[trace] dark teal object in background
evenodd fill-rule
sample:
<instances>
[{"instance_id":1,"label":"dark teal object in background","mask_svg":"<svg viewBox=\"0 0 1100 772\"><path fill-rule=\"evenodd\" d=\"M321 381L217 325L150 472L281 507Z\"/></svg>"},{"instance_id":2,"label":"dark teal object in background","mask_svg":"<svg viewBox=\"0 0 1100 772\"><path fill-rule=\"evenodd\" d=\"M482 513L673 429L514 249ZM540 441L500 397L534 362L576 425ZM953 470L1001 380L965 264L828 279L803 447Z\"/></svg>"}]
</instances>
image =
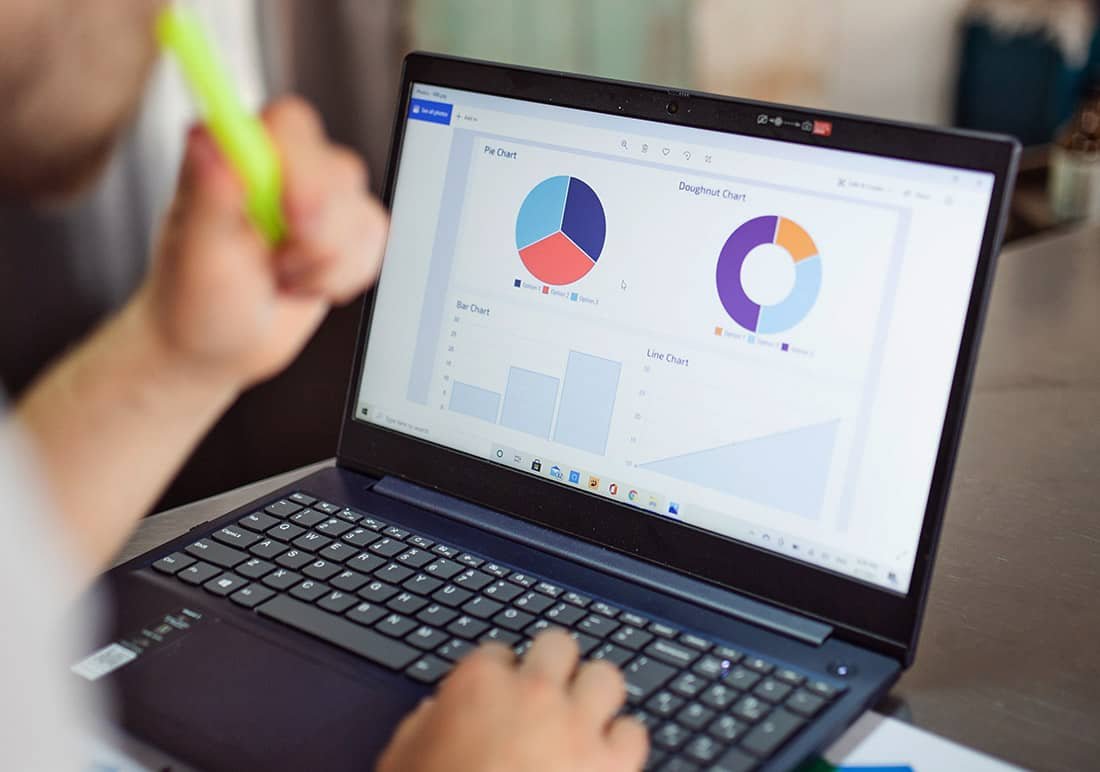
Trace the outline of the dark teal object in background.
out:
<instances>
[{"instance_id":1,"label":"dark teal object in background","mask_svg":"<svg viewBox=\"0 0 1100 772\"><path fill-rule=\"evenodd\" d=\"M1100 36L1094 32L1088 60L1083 66L1074 66L1067 62L1061 50L1041 31L1011 35L993 29L981 21L971 21L965 26L954 122L960 127L1008 133L1015 136L1025 145L1045 144L1052 141L1059 127L1069 119L1081 99L1092 84L1100 84Z\"/></svg>"}]
</instances>

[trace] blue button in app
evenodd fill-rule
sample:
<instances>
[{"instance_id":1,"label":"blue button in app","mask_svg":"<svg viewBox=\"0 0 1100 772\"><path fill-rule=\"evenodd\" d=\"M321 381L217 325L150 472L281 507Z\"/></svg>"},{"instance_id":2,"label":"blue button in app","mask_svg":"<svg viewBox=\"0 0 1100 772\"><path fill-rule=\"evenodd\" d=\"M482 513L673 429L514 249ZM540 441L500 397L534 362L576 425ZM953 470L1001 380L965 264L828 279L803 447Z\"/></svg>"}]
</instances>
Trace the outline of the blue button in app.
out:
<instances>
[{"instance_id":1,"label":"blue button in app","mask_svg":"<svg viewBox=\"0 0 1100 772\"><path fill-rule=\"evenodd\" d=\"M446 125L450 125L453 107L451 104L419 99L411 99L408 116L409 120L419 120Z\"/></svg>"}]
</instances>

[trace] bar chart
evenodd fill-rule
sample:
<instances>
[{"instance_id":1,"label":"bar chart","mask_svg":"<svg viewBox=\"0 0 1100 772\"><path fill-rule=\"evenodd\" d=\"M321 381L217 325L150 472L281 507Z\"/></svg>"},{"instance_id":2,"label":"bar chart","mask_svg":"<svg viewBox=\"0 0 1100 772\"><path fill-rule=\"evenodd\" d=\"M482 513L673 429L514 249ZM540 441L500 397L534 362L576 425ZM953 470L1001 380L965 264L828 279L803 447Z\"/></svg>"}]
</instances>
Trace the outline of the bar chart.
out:
<instances>
[{"instance_id":1,"label":"bar chart","mask_svg":"<svg viewBox=\"0 0 1100 772\"><path fill-rule=\"evenodd\" d=\"M507 428L598 455L605 455L623 363L574 350L569 352L563 377L514 366L508 368L505 388L503 393L455 380L452 385L448 407L450 411Z\"/></svg>"}]
</instances>

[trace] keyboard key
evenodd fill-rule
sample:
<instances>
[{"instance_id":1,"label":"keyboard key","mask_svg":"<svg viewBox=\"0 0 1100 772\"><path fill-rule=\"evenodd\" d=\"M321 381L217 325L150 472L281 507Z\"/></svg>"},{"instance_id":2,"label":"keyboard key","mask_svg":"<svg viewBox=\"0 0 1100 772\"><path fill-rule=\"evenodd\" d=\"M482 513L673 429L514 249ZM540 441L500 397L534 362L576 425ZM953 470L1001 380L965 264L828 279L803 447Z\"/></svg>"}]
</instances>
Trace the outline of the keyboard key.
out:
<instances>
[{"instance_id":1,"label":"keyboard key","mask_svg":"<svg viewBox=\"0 0 1100 772\"><path fill-rule=\"evenodd\" d=\"M397 557L397 561L413 568L420 568L432 561L434 556L428 551L414 547L406 550Z\"/></svg>"},{"instance_id":2,"label":"keyboard key","mask_svg":"<svg viewBox=\"0 0 1100 772\"><path fill-rule=\"evenodd\" d=\"M489 625L486 623L468 615L463 615L448 625L446 629L451 634L469 640L473 640L477 638L489 629Z\"/></svg>"},{"instance_id":3,"label":"keyboard key","mask_svg":"<svg viewBox=\"0 0 1100 772\"><path fill-rule=\"evenodd\" d=\"M400 584L412 576L416 573L411 569L396 563L391 563L374 572L376 577L392 584Z\"/></svg>"},{"instance_id":4,"label":"keyboard key","mask_svg":"<svg viewBox=\"0 0 1100 772\"><path fill-rule=\"evenodd\" d=\"M846 689L846 687L840 686L835 686L820 680L807 682L806 688L815 693L827 699L831 699Z\"/></svg>"},{"instance_id":5,"label":"keyboard key","mask_svg":"<svg viewBox=\"0 0 1100 772\"><path fill-rule=\"evenodd\" d=\"M552 598L558 598L563 592L562 588L544 581L541 581L537 584L536 584L534 589L539 592Z\"/></svg>"},{"instance_id":6,"label":"keyboard key","mask_svg":"<svg viewBox=\"0 0 1100 772\"><path fill-rule=\"evenodd\" d=\"M310 531L292 541L293 546L299 549L314 553L327 547L333 540L315 531Z\"/></svg>"},{"instance_id":7,"label":"keyboard key","mask_svg":"<svg viewBox=\"0 0 1100 772\"><path fill-rule=\"evenodd\" d=\"M294 570L298 570L310 562L314 559L310 553L297 549L291 549L278 557L275 562L279 565Z\"/></svg>"},{"instance_id":8,"label":"keyboard key","mask_svg":"<svg viewBox=\"0 0 1100 772\"><path fill-rule=\"evenodd\" d=\"M410 532L397 526L388 526L383 530L383 534L393 539L400 541L404 541L410 534Z\"/></svg>"},{"instance_id":9,"label":"keyboard key","mask_svg":"<svg viewBox=\"0 0 1100 772\"><path fill-rule=\"evenodd\" d=\"M331 586L337 589L347 592L355 592L368 581L368 577L357 572L346 569L330 581Z\"/></svg>"},{"instance_id":10,"label":"keyboard key","mask_svg":"<svg viewBox=\"0 0 1100 772\"><path fill-rule=\"evenodd\" d=\"M414 534L406 540L408 543L423 550L430 550L435 543L423 536Z\"/></svg>"},{"instance_id":11,"label":"keyboard key","mask_svg":"<svg viewBox=\"0 0 1100 772\"><path fill-rule=\"evenodd\" d=\"M493 624L508 630L515 632L521 631L536 619L533 615L513 608L507 608L495 615L492 619Z\"/></svg>"},{"instance_id":12,"label":"keyboard key","mask_svg":"<svg viewBox=\"0 0 1100 772\"><path fill-rule=\"evenodd\" d=\"M319 556L327 560L342 563L359 553L357 548L342 542L334 542L318 552Z\"/></svg>"},{"instance_id":13,"label":"keyboard key","mask_svg":"<svg viewBox=\"0 0 1100 772\"><path fill-rule=\"evenodd\" d=\"M410 592L401 592L386 603L388 608L399 613L411 616L427 605L428 605L428 600Z\"/></svg>"},{"instance_id":14,"label":"keyboard key","mask_svg":"<svg viewBox=\"0 0 1100 772\"><path fill-rule=\"evenodd\" d=\"M309 506L316 502L316 498L302 492L295 492L288 497L289 500L294 502L303 506Z\"/></svg>"},{"instance_id":15,"label":"keyboard key","mask_svg":"<svg viewBox=\"0 0 1100 772\"><path fill-rule=\"evenodd\" d=\"M344 520L337 518L329 518L315 527L316 531L325 535L331 538L339 538L353 529L352 525Z\"/></svg>"},{"instance_id":16,"label":"keyboard key","mask_svg":"<svg viewBox=\"0 0 1100 772\"><path fill-rule=\"evenodd\" d=\"M460 606L473 596L474 593L452 584L443 587L432 594L431 598L435 601L451 607L456 607Z\"/></svg>"},{"instance_id":17,"label":"keyboard key","mask_svg":"<svg viewBox=\"0 0 1100 772\"><path fill-rule=\"evenodd\" d=\"M278 539L284 542L289 542L306 532L306 530L300 526L290 523L285 522L279 524L268 530L267 535L273 538Z\"/></svg>"},{"instance_id":18,"label":"keyboard key","mask_svg":"<svg viewBox=\"0 0 1100 772\"><path fill-rule=\"evenodd\" d=\"M673 668L642 655L630 663L623 671L626 682L628 697L632 702L641 702L657 689L665 684L676 672Z\"/></svg>"},{"instance_id":19,"label":"keyboard key","mask_svg":"<svg viewBox=\"0 0 1100 772\"><path fill-rule=\"evenodd\" d=\"M279 518L285 518L297 512L302 509L301 505L285 499L276 502L264 508L264 511Z\"/></svg>"},{"instance_id":20,"label":"keyboard key","mask_svg":"<svg viewBox=\"0 0 1100 772\"><path fill-rule=\"evenodd\" d=\"M670 751L674 751L684 744L691 735L686 729L672 722L666 722L655 732L651 734L651 739L653 743L662 748Z\"/></svg>"},{"instance_id":21,"label":"keyboard key","mask_svg":"<svg viewBox=\"0 0 1100 772\"><path fill-rule=\"evenodd\" d=\"M316 600L330 591L329 587L323 583L307 579L292 589L289 593L300 600L312 602Z\"/></svg>"},{"instance_id":22,"label":"keyboard key","mask_svg":"<svg viewBox=\"0 0 1100 772\"><path fill-rule=\"evenodd\" d=\"M728 660L731 664L735 664L741 661L744 656L743 652L733 648L725 646L716 646L712 653L717 657L724 660Z\"/></svg>"},{"instance_id":23,"label":"keyboard key","mask_svg":"<svg viewBox=\"0 0 1100 772\"><path fill-rule=\"evenodd\" d=\"M233 573L223 573L219 577L213 578L203 584L204 589L218 596L224 597L234 592L248 584L247 580Z\"/></svg>"},{"instance_id":24,"label":"keyboard key","mask_svg":"<svg viewBox=\"0 0 1100 772\"><path fill-rule=\"evenodd\" d=\"M712 646L710 642L699 636L685 633L679 637L679 643L693 648L699 651L704 652L709 651Z\"/></svg>"},{"instance_id":25,"label":"keyboard key","mask_svg":"<svg viewBox=\"0 0 1100 772\"><path fill-rule=\"evenodd\" d=\"M570 627L586 616L585 611L577 607L563 603L560 603L545 612L544 616L547 620L565 627Z\"/></svg>"},{"instance_id":26,"label":"keyboard key","mask_svg":"<svg viewBox=\"0 0 1100 772\"><path fill-rule=\"evenodd\" d=\"M728 672L727 660L722 660L709 654L700 658L691 669L696 673L707 679L716 680L723 678Z\"/></svg>"},{"instance_id":27,"label":"keyboard key","mask_svg":"<svg viewBox=\"0 0 1100 772\"><path fill-rule=\"evenodd\" d=\"M476 592L493 582L493 577L480 571L472 569L469 569L461 572L458 576L453 579L454 583L465 588ZM432 570L430 566L428 570ZM438 574L438 572L432 572Z\"/></svg>"},{"instance_id":28,"label":"keyboard key","mask_svg":"<svg viewBox=\"0 0 1100 772\"><path fill-rule=\"evenodd\" d=\"M444 544L437 544L431 549L435 554L452 559L456 557L460 554L460 550Z\"/></svg>"},{"instance_id":29,"label":"keyboard key","mask_svg":"<svg viewBox=\"0 0 1100 772\"><path fill-rule=\"evenodd\" d=\"M753 691L755 695L773 703L778 703L784 700L792 691L792 687L769 677L764 679Z\"/></svg>"},{"instance_id":30,"label":"keyboard key","mask_svg":"<svg viewBox=\"0 0 1100 772\"><path fill-rule=\"evenodd\" d=\"M510 647L514 646L521 641L522 636L513 632L494 627L479 637L479 643L491 641L498 642Z\"/></svg>"},{"instance_id":31,"label":"keyboard key","mask_svg":"<svg viewBox=\"0 0 1100 772\"><path fill-rule=\"evenodd\" d=\"M412 679L428 685L436 683L449 672L451 665L447 662L431 655L422 658L406 669L405 673Z\"/></svg>"},{"instance_id":32,"label":"keyboard key","mask_svg":"<svg viewBox=\"0 0 1100 772\"><path fill-rule=\"evenodd\" d=\"M684 749L684 753L691 759L696 762L703 764L711 764L724 749L724 746L715 741L714 739L706 735L701 735L696 737L687 744Z\"/></svg>"},{"instance_id":33,"label":"keyboard key","mask_svg":"<svg viewBox=\"0 0 1100 772\"><path fill-rule=\"evenodd\" d=\"M385 559L367 552L362 552L345 562L345 567L363 573L371 573L386 564Z\"/></svg>"},{"instance_id":34,"label":"keyboard key","mask_svg":"<svg viewBox=\"0 0 1100 772\"><path fill-rule=\"evenodd\" d=\"M245 517L238 521L238 525L242 527L256 532L261 533L278 524L278 519L266 514L262 512L255 512Z\"/></svg>"},{"instance_id":35,"label":"keyboard key","mask_svg":"<svg viewBox=\"0 0 1100 772\"><path fill-rule=\"evenodd\" d=\"M336 514L342 510L342 507L338 506L338 505L323 501L318 501L312 505L313 508L327 515L332 515Z\"/></svg>"},{"instance_id":36,"label":"keyboard key","mask_svg":"<svg viewBox=\"0 0 1100 772\"><path fill-rule=\"evenodd\" d=\"M617 644L636 651L643 647L653 639L652 635L637 628L624 626L622 627L613 634L611 640Z\"/></svg>"},{"instance_id":37,"label":"keyboard key","mask_svg":"<svg viewBox=\"0 0 1100 772\"><path fill-rule=\"evenodd\" d=\"M474 645L461 639L455 638L436 650L436 655L452 662L457 662L464 657L476 650Z\"/></svg>"},{"instance_id":38,"label":"keyboard key","mask_svg":"<svg viewBox=\"0 0 1100 772\"><path fill-rule=\"evenodd\" d=\"M620 668L634 656L634 652L617 646L610 643L603 643L592 655L592 659L603 659L611 662Z\"/></svg>"},{"instance_id":39,"label":"keyboard key","mask_svg":"<svg viewBox=\"0 0 1100 772\"><path fill-rule=\"evenodd\" d=\"M357 603L355 596L338 590L335 590L330 592L316 604L320 607L335 614L342 614Z\"/></svg>"},{"instance_id":40,"label":"keyboard key","mask_svg":"<svg viewBox=\"0 0 1100 772\"><path fill-rule=\"evenodd\" d=\"M528 574L527 574L517 572L512 574L508 577L508 581L517 584L524 588L531 588L538 580L534 577Z\"/></svg>"},{"instance_id":41,"label":"keyboard key","mask_svg":"<svg viewBox=\"0 0 1100 772\"><path fill-rule=\"evenodd\" d=\"M443 586L443 581L423 573L419 573L405 581L402 585L404 589L426 596L434 592Z\"/></svg>"},{"instance_id":42,"label":"keyboard key","mask_svg":"<svg viewBox=\"0 0 1100 772\"><path fill-rule=\"evenodd\" d=\"M700 698L707 705L718 710L723 711L727 709L737 698L740 693L733 689L722 684L713 684L704 691Z\"/></svg>"},{"instance_id":43,"label":"keyboard key","mask_svg":"<svg viewBox=\"0 0 1100 772\"><path fill-rule=\"evenodd\" d=\"M671 683L669 688L685 697L693 698L701 692L707 685L705 681L693 673L682 673Z\"/></svg>"},{"instance_id":44,"label":"keyboard key","mask_svg":"<svg viewBox=\"0 0 1100 772\"><path fill-rule=\"evenodd\" d=\"M663 638L676 638L679 634L678 630L670 626L656 622L652 622L648 628L649 632Z\"/></svg>"},{"instance_id":45,"label":"keyboard key","mask_svg":"<svg viewBox=\"0 0 1100 772\"><path fill-rule=\"evenodd\" d=\"M596 613L612 619L617 618L621 612L620 609L604 602L597 602L592 604L590 610Z\"/></svg>"},{"instance_id":46,"label":"keyboard key","mask_svg":"<svg viewBox=\"0 0 1100 772\"><path fill-rule=\"evenodd\" d=\"M619 625L605 616L598 616L593 614L584 619L577 625L577 629L582 631L587 634L600 638L604 638L611 634Z\"/></svg>"},{"instance_id":47,"label":"keyboard key","mask_svg":"<svg viewBox=\"0 0 1100 772\"><path fill-rule=\"evenodd\" d=\"M242 550L246 549L261 538L259 535L243 528L229 527L225 527L214 533L213 538L222 543Z\"/></svg>"},{"instance_id":48,"label":"keyboard key","mask_svg":"<svg viewBox=\"0 0 1100 772\"><path fill-rule=\"evenodd\" d=\"M799 673L788 668L781 668L776 670L774 676L778 679L794 686L800 686L806 681L806 677Z\"/></svg>"},{"instance_id":49,"label":"keyboard key","mask_svg":"<svg viewBox=\"0 0 1100 772\"><path fill-rule=\"evenodd\" d=\"M251 584L236 591L230 596L230 600L238 605L250 609L274 596L275 592L268 588L258 584Z\"/></svg>"},{"instance_id":50,"label":"keyboard key","mask_svg":"<svg viewBox=\"0 0 1100 772\"><path fill-rule=\"evenodd\" d=\"M650 750L643 768L644 772L651 772L651 770L657 770L660 764L667 758L667 754L663 751L655 747L650 746ZM647 726L647 729L651 728Z\"/></svg>"},{"instance_id":51,"label":"keyboard key","mask_svg":"<svg viewBox=\"0 0 1100 772\"><path fill-rule=\"evenodd\" d=\"M625 612L620 615L619 621L623 624L638 628L645 628L650 622L646 618L631 612Z\"/></svg>"},{"instance_id":52,"label":"keyboard key","mask_svg":"<svg viewBox=\"0 0 1100 772\"><path fill-rule=\"evenodd\" d=\"M322 522L326 520L326 516L319 512L309 509L305 509L291 516L289 521L305 529L311 529Z\"/></svg>"},{"instance_id":53,"label":"keyboard key","mask_svg":"<svg viewBox=\"0 0 1100 772\"><path fill-rule=\"evenodd\" d=\"M697 702L693 702L684 707L677 715L676 721L680 724L695 732L701 731L710 721L715 714L714 711Z\"/></svg>"},{"instance_id":54,"label":"keyboard key","mask_svg":"<svg viewBox=\"0 0 1100 772\"><path fill-rule=\"evenodd\" d=\"M196 558L223 568L231 568L243 562L250 556L246 553L210 540L202 539L187 547L186 552Z\"/></svg>"},{"instance_id":55,"label":"keyboard key","mask_svg":"<svg viewBox=\"0 0 1100 772\"><path fill-rule=\"evenodd\" d=\"M738 690L747 691L752 689L760 679L760 676L752 671L738 665L731 669L724 679L724 683Z\"/></svg>"},{"instance_id":56,"label":"keyboard key","mask_svg":"<svg viewBox=\"0 0 1100 772\"><path fill-rule=\"evenodd\" d=\"M175 552L154 562L151 566L158 572L170 575L174 575L196 562L195 558L189 556L180 552Z\"/></svg>"},{"instance_id":57,"label":"keyboard key","mask_svg":"<svg viewBox=\"0 0 1100 772\"><path fill-rule=\"evenodd\" d=\"M373 531L380 532L387 527L387 524L371 516L363 516L357 523L362 527L367 528Z\"/></svg>"},{"instance_id":58,"label":"keyboard key","mask_svg":"<svg viewBox=\"0 0 1100 772\"><path fill-rule=\"evenodd\" d=\"M503 603L507 603L523 593L521 588L504 580L498 580L482 590L482 594Z\"/></svg>"},{"instance_id":59,"label":"keyboard key","mask_svg":"<svg viewBox=\"0 0 1100 772\"><path fill-rule=\"evenodd\" d=\"M417 614L417 619L421 622L425 624L440 628L445 626L458 617L457 612L441 604L433 603L426 607Z\"/></svg>"},{"instance_id":60,"label":"keyboard key","mask_svg":"<svg viewBox=\"0 0 1100 772\"><path fill-rule=\"evenodd\" d=\"M675 714L685 703L684 699L666 690L662 690L651 697L645 704L646 709L655 715L663 718L667 718Z\"/></svg>"},{"instance_id":61,"label":"keyboard key","mask_svg":"<svg viewBox=\"0 0 1100 772\"><path fill-rule=\"evenodd\" d=\"M339 564L320 559L322 560L316 560L302 569L302 573L308 577L321 581L326 581L343 569Z\"/></svg>"},{"instance_id":62,"label":"keyboard key","mask_svg":"<svg viewBox=\"0 0 1100 772\"><path fill-rule=\"evenodd\" d=\"M449 640L449 636L434 628L426 625L422 625L405 637L405 641L410 644L425 651L430 651L440 646Z\"/></svg>"},{"instance_id":63,"label":"keyboard key","mask_svg":"<svg viewBox=\"0 0 1100 772\"><path fill-rule=\"evenodd\" d=\"M236 572L241 575L250 579L259 579L272 571L277 567L273 563L256 558L252 558L237 567Z\"/></svg>"},{"instance_id":64,"label":"keyboard key","mask_svg":"<svg viewBox=\"0 0 1100 772\"><path fill-rule=\"evenodd\" d=\"M577 644L581 657L587 657L600 643L599 639L589 635L573 630L570 634Z\"/></svg>"},{"instance_id":65,"label":"keyboard key","mask_svg":"<svg viewBox=\"0 0 1100 772\"><path fill-rule=\"evenodd\" d=\"M535 592L527 592L513 602L513 605L529 613L537 615L540 614L548 608L553 605L553 600L542 594Z\"/></svg>"},{"instance_id":66,"label":"keyboard key","mask_svg":"<svg viewBox=\"0 0 1100 772\"><path fill-rule=\"evenodd\" d=\"M497 602L482 596L475 597L462 606L463 613L482 619L488 619L494 615L503 608L503 604Z\"/></svg>"},{"instance_id":67,"label":"keyboard key","mask_svg":"<svg viewBox=\"0 0 1100 772\"><path fill-rule=\"evenodd\" d=\"M288 545L271 538L267 538L258 542L249 549L250 552L258 557L269 560L273 559L284 552L288 549Z\"/></svg>"},{"instance_id":68,"label":"keyboard key","mask_svg":"<svg viewBox=\"0 0 1100 772\"><path fill-rule=\"evenodd\" d=\"M734 706L732 710L734 715L749 722L755 722L761 719L771 710L771 706L767 703L751 695L746 695L739 700Z\"/></svg>"},{"instance_id":69,"label":"keyboard key","mask_svg":"<svg viewBox=\"0 0 1100 772\"><path fill-rule=\"evenodd\" d=\"M680 667L687 667L694 663L699 656L698 652L668 640L658 639L645 648L645 653L670 664Z\"/></svg>"},{"instance_id":70,"label":"keyboard key","mask_svg":"<svg viewBox=\"0 0 1100 772\"><path fill-rule=\"evenodd\" d=\"M717 738L726 742L733 742L742 736L751 727L748 723L728 715L719 716L708 728L708 732Z\"/></svg>"},{"instance_id":71,"label":"keyboard key","mask_svg":"<svg viewBox=\"0 0 1100 772\"><path fill-rule=\"evenodd\" d=\"M713 767L712 772L752 772L757 766L757 761L743 751L737 748L731 748L718 760L717 764Z\"/></svg>"},{"instance_id":72,"label":"keyboard key","mask_svg":"<svg viewBox=\"0 0 1100 772\"><path fill-rule=\"evenodd\" d=\"M277 596L257 608L259 613L346 649L373 662L392 669L403 669L421 656L418 650L399 641L395 641L352 622L286 596Z\"/></svg>"},{"instance_id":73,"label":"keyboard key","mask_svg":"<svg viewBox=\"0 0 1100 772\"><path fill-rule=\"evenodd\" d=\"M741 663L746 667L763 675L770 674L774 669L774 665L764 659L757 657L748 657Z\"/></svg>"},{"instance_id":74,"label":"keyboard key","mask_svg":"<svg viewBox=\"0 0 1100 772\"><path fill-rule=\"evenodd\" d=\"M424 568L425 572L444 580L450 579L463 571L461 564L455 561L445 558L440 558L429 564ZM477 587L470 586L470 589L476 590L485 584L483 584ZM486 585L490 580L486 576ZM478 572L471 572L474 574L480 573Z\"/></svg>"},{"instance_id":75,"label":"keyboard key","mask_svg":"<svg viewBox=\"0 0 1100 772\"><path fill-rule=\"evenodd\" d=\"M361 527L357 527L346 533L342 538L344 542L362 549L379 540L381 538L374 531Z\"/></svg>"},{"instance_id":76,"label":"keyboard key","mask_svg":"<svg viewBox=\"0 0 1100 772\"><path fill-rule=\"evenodd\" d=\"M373 552L388 557L393 557L404 551L405 547L404 543L388 537L384 537L370 545L369 549Z\"/></svg>"},{"instance_id":77,"label":"keyboard key","mask_svg":"<svg viewBox=\"0 0 1100 772\"><path fill-rule=\"evenodd\" d=\"M825 698L810 692L804 689L798 689L790 697L785 704L786 708L805 717L810 718L817 714L826 703Z\"/></svg>"},{"instance_id":78,"label":"keyboard key","mask_svg":"<svg viewBox=\"0 0 1100 772\"><path fill-rule=\"evenodd\" d=\"M591 598L574 592L566 592L561 599L566 602L581 608L587 608L591 602Z\"/></svg>"},{"instance_id":79,"label":"keyboard key","mask_svg":"<svg viewBox=\"0 0 1100 772\"><path fill-rule=\"evenodd\" d=\"M376 604L364 602L359 602L352 610L347 612L346 617L352 621L364 626L368 626L372 625L386 615L387 612L385 608Z\"/></svg>"},{"instance_id":80,"label":"keyboard key","mask_svg":"<svg viewBox=\"0 0 1100 772\"><path fill-rule=\"evenodd\" d=\"M287 590L296 585L302 578L300 574L285 568L279 568L268 575L261 581L266 585L276 590L283 591Z\"/></svg>"},{"instance_id":81,"label":"keyboard key","mask_svg":"<svg viewBox=\"0 0 1100 772\"><path fill-rule=\"evenodd\" d=\"M782 709L777 709L747 734L741 743L741 747L761 757L766 757L771 755L790 737L801 728L805 720Z\"/></svg>"},{"instance_id":82,"label":"keyboard key","mask_svg":"<svg viewBox=\"0 0 1100 772\"><path fill-rule=\"evenodd\" d=\"M397 638L403 637L417 627L416 622L406 617L396 613L390 613L375 625L375 629L387 635Z\"/></svg>"},{"instance_id":83,"label":"keyboard key","mask_svg":"<svg viewBox=\"0 0 1100 772\"><path fill-rule=\"evenodd\" d=\"M383 603L398 592L397 588L382 581L374 580L358 591L358 595L365 600L375 603Z\"/></svg>"},{"instance_id":84,"label":"keyboard key","mask_svg":"<svg viewBox=\"0 0 1100 772\"><path fill-rule=\"evenodd\" d=\"M462 553L457 559L458 562L470 568L480 568L485 562L484 560L468 553Z\"/></svg>"}]
</instances>

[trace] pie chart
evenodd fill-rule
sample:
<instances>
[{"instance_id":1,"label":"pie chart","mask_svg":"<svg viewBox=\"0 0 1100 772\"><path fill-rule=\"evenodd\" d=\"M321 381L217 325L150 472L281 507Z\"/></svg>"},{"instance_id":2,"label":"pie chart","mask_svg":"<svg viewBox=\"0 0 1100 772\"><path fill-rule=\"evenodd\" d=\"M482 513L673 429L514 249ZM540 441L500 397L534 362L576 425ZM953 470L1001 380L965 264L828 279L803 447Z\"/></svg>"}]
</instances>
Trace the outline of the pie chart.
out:
<instances>
[{"instance_id":1,"label":"pie chart","mask_svg":"<svg viewBox=\"0 0 1100 772\"><path fill-rule=\"evenodd\" d=\"M584 181L570 176L555 176L542 181L529 192L521 205L516 221L516 246L523 264L534 277L545 284L558 286L573 283L587 275L596 264L604 246L606 234L606 221L603 206L595 191Z\"/></svg>"},{"instance_id":2,"label":"pie chart","mask_svg":"<svg viewBox=\"0 0 1100 772\"><path fill-rule=\"evenodd\" d=\"M822 283L822 262L812 237L796 222L782 216L761 216L744 223L731 234L722 249L718 261L716 275L717 291L722 305L732 319L745 330L761 334L777 334L793 328L807 316L815 305ZM793 261L795 279L793 286L785 298L771 305L763 305L750 298L742 282L742 269L749 255L757 246L772 244L782 248L781 259Z\"/></svg>"}]
</instances>

